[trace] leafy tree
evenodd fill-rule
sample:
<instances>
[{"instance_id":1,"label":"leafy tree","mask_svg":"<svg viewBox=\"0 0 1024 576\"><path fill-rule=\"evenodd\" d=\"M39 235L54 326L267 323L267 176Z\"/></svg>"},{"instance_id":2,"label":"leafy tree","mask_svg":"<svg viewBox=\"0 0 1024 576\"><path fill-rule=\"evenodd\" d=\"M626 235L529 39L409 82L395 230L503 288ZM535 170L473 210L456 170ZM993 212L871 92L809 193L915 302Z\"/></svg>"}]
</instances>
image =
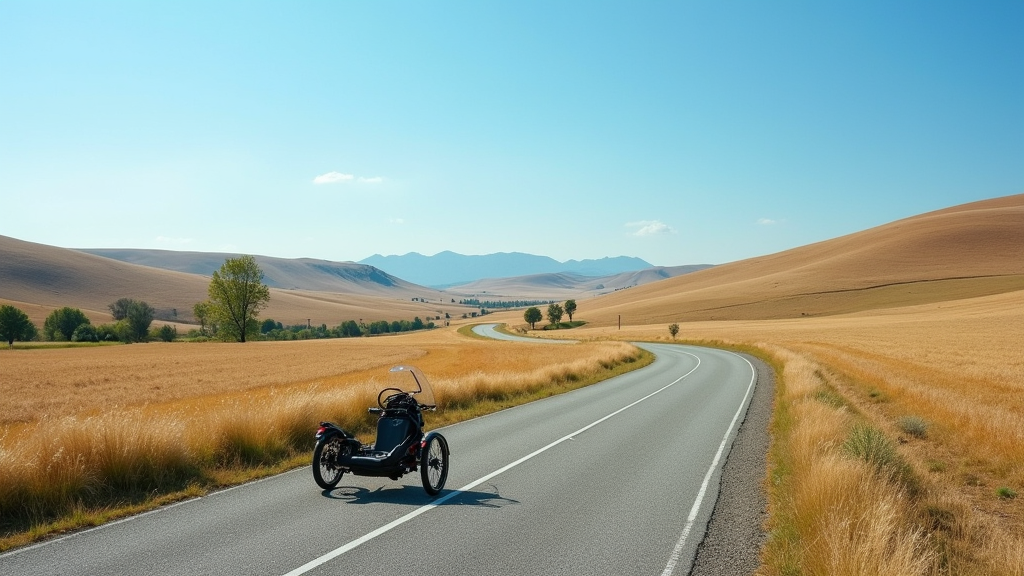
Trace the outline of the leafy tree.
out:
<instances>
[{"instance_id":1,"label":"leafy tree","mask_svg":"<svg viewBox=\"0 0 1024 576\"><path fill-rule=\"evenodd\" d=\"M219 330L225 336L244 343L248 335L256 335L259 330L257 315L269 302L269 289L263 282L263 273L257 264L254 257L246 255L238 258L228 258L218 271L214 272L208 289L211 317L219 322Z\"/></svg>"},{"instance_id":2,"label":"leafy tree","mask_svg":"<svg viewBox=\"0 0 1024 576\"><path fill-rule=\"evenodd\" d=\"M53 311L45 320L43 329L44 337L49 340L61 340L70 341L76 329L83 324L91 324L90 320L85 315L81 310L76 308L65 307Z\"/></svg>"},{"instance_id":3,"label":"leafy tree","mask_svg":"<svg viewBox=\"0 0 1024 576\"><path fill-rule=\"evenodd\" d=\"M159 328L157 332L157 336L161 340L165 342L172 342L177 336L177 329L173 326L166 324Z\"/></svg>"},{"instance_id":4,"label":"leafy tree","mask_svg":"<svg viewBox=\"0 0 1024 576\"><path fill-rule=\"evenodd\" d=\"M564 311L561 305L556 303L548 305L547 313L547 317L550 323L557 326L560 322L563 315Z\"/></svg>"},{"instance_id":5,"label":"leafy tree","mask_svg":"<svg viewBox=\"0 0 1024 576\"><path fill-rule=\"evenodd\" d=\"M34 337L36 333L36 329L34 325L23 311L13 306L3 304L0 308L0 335L4 340L8 341L9 347L13 347L14 340L27 341Z\"/></svg>"},{"instance_id":6,"label":"leafy tree","mask_svg":"<svg viewBox=\"0 0 1024 576\"><path fill-rule=\"evenodd\" d=\"M262 334L266 334L273 330L277 329L279 330L284 328L280 323L276 322L272 319L267 318L263 321L260 326L260 331Z\"/></svg>"},{"instance_id":7,"label":"leafy tree","mask_svg":"<svg viewBox=\"0 0 1024 576\"><path fill-rule=\"evenodd\" d=\"M529 307L524 313L524 320L530 324L533 330L535 323L541 321L543 318L542 314L539 308L535 307Z\"/></svg>"},{"instance_id":8,"label":"leafy tree","mask_svg":"<svg viewBox=\"0 0 1024 576\"><path fill-rule=\"evenodd\" d=\"M145 302L132 300L127 307L125 320L128 330L128 341L141 342L147 339L150 325L154 317L155 311L150 305Z\"/></svg>"},{"instance_id":9,"label":"leafy tree","mask_svg":"<svg viewBox=\"0 0 1024 576\"><path fill-rule=\"evenodd\" d=\"M99 341L97 328L89 324L82 324L76 328L71 337L71 341L76 342L95 342Z\"/></svg>"},{"instance_id":10,"label":"leafy tree","mask_svg":"<svg viewBox=\"0 0 1024 576\"><path fill-rule=\"evenodd\" d=\"M97 327L97 331L96 335L98 341L112 342L121 340L126 331L124 321L120 321L113 324L103 324Z\"/></svg>"},{"instance_id":11,"label":"leafy tree","mask_svg":"<svg viewBox=\"0 0 1024 576\"><path fill-rule=\"evenodd\" d=\"M113 303L108 305L115 321L119 321L127 318L130 305L136 301L130 298L121 298Z\"/></svg>"},{"instance_id":12,"label":"leafy tree","mask_svg":"<svg viewBox=\"0 0 1024 576\"><path fill-rule=\"evenodd\" d=\"M564 307L564 312L568 317L570 322L572 322L572 318L577 308L576 300L570 299L565 302Z\"/></svg>"},{"instance_id":13,"label":"leafy tree","mask_svg":"<svg viewBox=\"0 0 1024 576\"><path fill-rule=\"evenodd\" d=\"M200 332L203 336L207 334L207 323L210 318L210 301L205 301L196 303L193 308L193 314L200 323Z\"/></svg>"},{"instance_id":14,"label":"leafy tree","mask_svg":"<svg viewBox=\"0 0 1024 576\"><path fill-rule=\"evenodd\" d=\"M359 325L353 320L349 320L344 322L340 325L339 330L342 336L347 337L357 337L362 335Z\"/></svg>"},{"instance_id":15,"label":"leafy tree","mask_svg":"<svg viewBox=\"0 0 1024 576\"><path fill-rule=\"evenodd\" d=\"M673 339L675 339L679 331L679 326L677 323L673 323L668 326L668 329Z\"/></svg>"}]
</instances>

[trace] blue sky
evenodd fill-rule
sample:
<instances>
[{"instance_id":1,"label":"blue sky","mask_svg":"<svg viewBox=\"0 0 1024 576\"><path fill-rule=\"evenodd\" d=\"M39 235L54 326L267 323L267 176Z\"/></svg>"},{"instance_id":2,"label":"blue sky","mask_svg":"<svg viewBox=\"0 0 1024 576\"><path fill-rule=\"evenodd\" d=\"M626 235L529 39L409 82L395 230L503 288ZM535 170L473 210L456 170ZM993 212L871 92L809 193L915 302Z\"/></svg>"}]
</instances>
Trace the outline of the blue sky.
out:
<instances>
[{"instance_id":1,"label":"blue sky","mask_svg":"<svg viewBox=\"0 0 1024 576\"><path fill-rule=\"evenodd\" d=\"M0 2L0 234L56 246L221 251L345 261L380 254L529 252L563 260L629 255L660 265L723 263L813 243L947 206L1024 191L1024 2L1006 2L256 2Z\"/></svg>"}]
</instances>

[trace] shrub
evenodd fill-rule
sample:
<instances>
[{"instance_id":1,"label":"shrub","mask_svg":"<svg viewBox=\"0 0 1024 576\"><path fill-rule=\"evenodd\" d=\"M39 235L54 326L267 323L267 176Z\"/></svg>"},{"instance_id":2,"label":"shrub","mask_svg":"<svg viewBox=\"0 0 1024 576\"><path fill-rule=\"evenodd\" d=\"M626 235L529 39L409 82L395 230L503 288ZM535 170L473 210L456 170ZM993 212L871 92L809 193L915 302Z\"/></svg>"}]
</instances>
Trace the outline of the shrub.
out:
<instances>
[{"instance_id":1,"label":"shrub","mask_svg":"<svg viewBox=\"0 0 1024 576\"><path fill-rule=\"evenodd\" d=\"M919 439L926 437L929 424L928 422L921 418L916 416L905 416L898 419L898 424L901 430L907 434Z\"/></svg>"},{"instance_id":2,"label":"shrub","mask_svg":"<svg viewBox=\"0 0 1024 576\"><path fill-rule=\"evenodd\" d=\"M850 455L862 460L873 466L879 472L902 484L912 492L916 492L920 489L920 485L911 468L898 452L894 443L879 430L864 424L859 424L854 426L843 445L844 451Z\"/></svg>"},{"instance_id":3,"label":"shrub","mask_svg":"<svg viewBox=\"0 0 1024 576\"><path fill-rule=\"evenodd\" d=\"M854 427L843 445L844 450L851 455L872 464L877 468L891 467L899 462L900 458L893 443L879 430L870 426L859 424Z\"/></svg>"},{"instance_id":4,"label":"shrub","mask_svg":"<svg viewBox=\"0 0 1024 576\"><path fill-rule=\"evenodd\" d=\"M169 325L164 324L157 331L157 338L165 342L172 342L177 336L177 332L176 327Z\"/></svg>"},{"instance_id":5,"label":"shrub","mask_svg":"<svg viewBox=\"0 0 1024 576\"><path fill-rule=\"evenodd\" d=\"M1001 487L996 490L996 495L1001 499L1012 499L1016 497L1017 493L1013 490L1008 487Z\"/></svg>"},{"instance_id":6,"label":"shrub","mask_svg":"<svg viewBox=\"0 0 1024 576\"><path fill-rule=\"evenodd\" d=\"M110 342L120 341L118 324L102 324L97 327L97 341Z\"/></svg>"},{"instance_id":7,"label":"shrub","mask_svg":"<svg viewBox=\"0 0 1024 576\"><path fill-rule=\"evenodd\" d=\"M76 328L72 335L71 340L73 342L95 342L99 341L97 328L89 324L83 324Z\"/></svg>"}]
</instances>

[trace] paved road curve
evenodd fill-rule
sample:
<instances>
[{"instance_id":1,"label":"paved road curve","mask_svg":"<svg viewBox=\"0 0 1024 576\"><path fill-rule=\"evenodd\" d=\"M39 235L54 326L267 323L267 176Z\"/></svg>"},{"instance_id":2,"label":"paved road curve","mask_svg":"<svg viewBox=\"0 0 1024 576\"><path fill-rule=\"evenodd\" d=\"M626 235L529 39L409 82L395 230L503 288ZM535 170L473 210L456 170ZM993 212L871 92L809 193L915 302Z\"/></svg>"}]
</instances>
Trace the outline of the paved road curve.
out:
<instances>
[{"instance_id":1,"label":"paved road curve","mask_svg":"<svg viewBox=\"0 0 1024 576\"><path fill-rule=\"evenodd\" d=\"M499 340L523 342L547 344L568 344L575 343L575 340L547 339L525 337L504 333L497 330L498 324L494 323L482 324L473 326L472 331L477 334L485 337Z\"/></svg>"},{"instance_id":2,"label":"paved road curve","mask_svg":"<svg viewBox=\"0 0 1024 576\"><path fill-rule=\"evenodd\" d=\"M0 574L203 574L288 575L309 574L686 574L712 509L722 461L751 395L756 373L746 359L725 351L670 345L643 345L659 357L650 367L583 389L445 428L453 453L448 489L435 499L427 497L414 474L396 482L345 475L337 489L324 494L314 485L308 467L0 556Z\"/></svg>"}]
</instances>

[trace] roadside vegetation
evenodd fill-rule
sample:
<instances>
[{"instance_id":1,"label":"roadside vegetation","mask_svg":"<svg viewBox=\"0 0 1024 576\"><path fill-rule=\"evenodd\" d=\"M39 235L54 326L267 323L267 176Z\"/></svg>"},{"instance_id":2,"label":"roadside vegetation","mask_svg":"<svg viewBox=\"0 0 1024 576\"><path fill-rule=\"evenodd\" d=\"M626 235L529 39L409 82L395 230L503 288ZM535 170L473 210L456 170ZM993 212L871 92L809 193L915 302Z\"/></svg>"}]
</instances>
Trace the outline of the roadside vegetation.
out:
<instances>
[{"instance_id":1,"label":"roadside vegetation","mask_svg":"<svg viewBox=\"0 0 1024 576\"><path fill-rule=\"evenodd\" d=\"M778 373L769 460L769 537L758 574L765 576L873 574L942 575L981 574L1024 575L1024 503L1018 494L1024 487L1024 356L1024 309L1019 292L824 318L766 321L679 322L678 342L730 347L742 344L756 347ZM583 328L574 337L672 341L663 324L646 326Z\"/></svg>"},{"instance_id":2,"label":"roadside vegetation","mask_svg":"<svg viewBox=\"0 0 1024 576\"><path fill-rule=\"evenodd\" d=\"M56 409L35 403L36 411L17 410L21 420L6 422L0 440L0 524L0 549L10 548L59 531L91 525L173 500L203 494L209 490L308 463L318 422L328 419L359 433L372 435L374 419L367 412L390 365L409 361L423 368L434 384L440 410L427 415L428 427L435 427L583 386L647 364L651 356L624 342L583 343L572 347L532 347L528 355L519 347L491 341L466 341L449 330L406 335L400 345L377 339L266 343L244 346L190 345L42 350L5 355L18 366L50 362L50 392L69 394L73 402ZM306 377L290 379L286 368L255 387L246 380L256 366L276 364L306 364ZM107 358L110 352L137 357L135 381L141 384L134 398L120 387L106 388L125 376L125 364L115 365ZM211 378L192 383L192 394L166 396L161 388L179 380L194 381L209 368ZM89 375L82 375L83 355L98 355ZM180 376L163 373L187 362L193 370ZM230 358L235 374L211 371ZM62 369L79 375L62 383ZM131 397L133 404L113 407ZM19 397L31 403L31 393Z\"/></svg>"}]
</instances>

